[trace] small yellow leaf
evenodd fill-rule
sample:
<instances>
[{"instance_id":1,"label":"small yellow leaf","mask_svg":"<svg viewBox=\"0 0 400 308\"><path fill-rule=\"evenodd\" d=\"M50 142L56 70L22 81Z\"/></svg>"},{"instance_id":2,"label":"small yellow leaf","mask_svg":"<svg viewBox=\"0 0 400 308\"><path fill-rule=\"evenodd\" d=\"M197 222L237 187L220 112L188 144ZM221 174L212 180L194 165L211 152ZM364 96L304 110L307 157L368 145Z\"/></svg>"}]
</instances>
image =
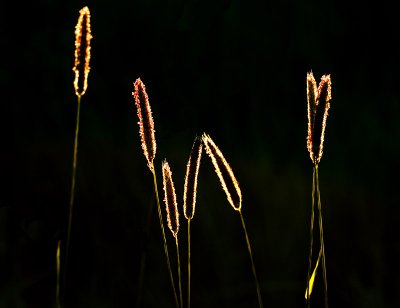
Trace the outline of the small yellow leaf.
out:
<instances>
[{"instance_id":1,"label":"small yellow leaf","mask_svg":"<svg viewBox=\"0 0 400 308\"><path fill-rule=\"evenodd\" d=\"M306 290L305 295L305 299L309 299L308 296L312 297L311 296L311 295L313 288L314 283L320 259L322 252L322 248L319 253L319 255L316 264L309 282L309 287L310 291L308 293L308 287Z\"/></svg>"}]
</instances>

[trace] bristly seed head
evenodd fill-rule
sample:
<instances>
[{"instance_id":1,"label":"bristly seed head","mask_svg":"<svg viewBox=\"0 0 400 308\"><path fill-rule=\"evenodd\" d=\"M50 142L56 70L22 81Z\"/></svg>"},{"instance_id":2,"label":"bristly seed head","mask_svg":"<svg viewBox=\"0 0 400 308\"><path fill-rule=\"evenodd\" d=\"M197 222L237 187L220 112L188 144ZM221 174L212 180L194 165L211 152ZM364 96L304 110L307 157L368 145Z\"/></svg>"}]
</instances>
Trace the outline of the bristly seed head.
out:
<instances>
[{"instance_id":1,"label":"bristly seed head","mask_svg":"<svg viewBox=\"0 0 400 308\"><path fill-rule=\"evenodd\" d=\"M169 165L165 159L162 165L163 181L164 197L164 201L166 206L167 218L168 226L172 233L175 238L177 238L177 234L179 230L179 214L177 204L175 191L174 184L172 180L172 173L170 169Z\"/></svg>"},{"instance_id":2,"label":"bristly seed head","mask_svg":"<svg viewBox=\"0 0 400 308\"><path fill-rule=\"evenodd\" d=\"M307 147L312 161L316 165L320 162L323 152L323 147L327 116L328 116L328 111L330 107L331 95L331 80L330 75L322 75L318 88L312 72L307 74L307 84L308 116L308 124Z\"/></svg>"},{"instance_id":3,"label":"bristly seed head","mask_svg":"<svg viewBox=\"0 0 400 308\"><path fill-rule=\"evenodd\" d=\"M222 187L226 194L228 201L235 210L240 211L242 203L242 197L240 188L238 183L230 166L224 157L222 153L212 140L210 136L204 133L202 137L203 143L205 147L206 152L209 156L214 166L216 172L220 180Z\"/></svg>"},{"instance_id":4,"label":"bristly seed head","mask_svg":"<svg viewBox=\"0 0 400 308\"><path fill-rule=\"evenodd\" d=\"M187 165L186 176L185 178L183 203L184 214L185 218L189 220L193 218L195 211L196 198L197 190L197 181L200 164L202 153L202 149L203 145L200 137L196 136Z\"/></svg>"},{"instance_id":5,"label":"bristly seed head","mask_svg":"<svg viewBox=\"0 0 400 308\"><path fill-rule=\"evenodd\" d=\"M144 154L148 162L148 166L153 173L154 169L153 166L153 162L156 152L156 145L155 136L154 123L148 97L144 83L143 83L139 77L134 84L134 92L131 93L134 97L137 110L137 114L139 119L138 123L140 128L139 130L141 138L141 143Z\"/></svg>"},{"instance_id":6,"label":"bristly seed head","mask_svg":"<svg viewBox=\"0 0 400 308\"><path fill-rule=\"evenodd\" d=\"M88 82L87 82L90 69L89 65L91 56L91 49L90 42L93 37L91 33L90 14L89 8L86 6L80 10L79 14L80 13L77 24L75 28L75 60L73 70L75 74L74 84L75 94L79 97L83 96L87 90Z\"/></svg>"}]
</instances>

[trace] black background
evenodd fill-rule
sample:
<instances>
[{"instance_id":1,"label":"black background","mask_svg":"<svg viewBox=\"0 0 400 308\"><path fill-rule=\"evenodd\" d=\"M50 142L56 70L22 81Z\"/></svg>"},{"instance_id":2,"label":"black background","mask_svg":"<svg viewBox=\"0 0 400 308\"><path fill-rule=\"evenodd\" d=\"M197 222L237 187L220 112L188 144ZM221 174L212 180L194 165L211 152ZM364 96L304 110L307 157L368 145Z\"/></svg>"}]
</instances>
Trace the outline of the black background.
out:
<instances>
[{"instance_id":1,"label":"black background","mask_svg":"<svg viewBox=\"0 0 400 308\"><path fill-rule=\"evenodd\" d=\"M243 212L247 225L266 307L303 307L306 282L311 200L312 166L306 147L306 73L312 70L317 80L324 74L332 74L332 99L325 140L325 150L319 167L324 223L330 307L398 307L400 290L399 268L400 244L398 237L399 203L396 181L399 170L399 115L400 22L393 4L357 2L345 5L332 1L246 1L242 0L162 1L31 1L13 9L2 6L2 49L4 53L0 74L3 110L2 185L0 216L0 307L55 307L55 256L57 239L65 240L77 100L73 91L74 30L80 8L88 4L92 17L92 56L88 92L82 97L76 196L72 229L71 252L64 307L135 307L139 301L143 307L173 307L174 303L168 277L156 211L151 175L140 147L136 111L131 93L134 80L139 76L146 85L153 111L157 143L156 166L160 185L161 162L166 157L172 169L180 208L186 164L195 135L207 131L221 149L235 172L243 193ZM239 216L228 203L208 158L204 154L200 172L196 213L192 225L192 307L257 307L256 293ZM184 287L186 291L186 222L181 214L180 245ZM322 307L322 276L319 272L314 293L315 307ZM138 285L142 253L146 256L142 291ZM175 249L171 233L167 230L171 257L175 267Z\"/></svg>"}]
</instances>

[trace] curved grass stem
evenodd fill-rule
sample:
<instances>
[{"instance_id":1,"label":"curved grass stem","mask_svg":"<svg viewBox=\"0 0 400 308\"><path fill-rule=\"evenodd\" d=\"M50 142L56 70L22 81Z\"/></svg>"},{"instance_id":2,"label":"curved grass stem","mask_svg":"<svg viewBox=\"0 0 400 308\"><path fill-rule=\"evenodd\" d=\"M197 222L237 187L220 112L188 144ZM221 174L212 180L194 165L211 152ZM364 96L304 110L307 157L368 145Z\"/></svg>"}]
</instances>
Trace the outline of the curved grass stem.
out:
<instances>
[{"instance_id":1,"label":"curved grass stem","mask_svg":"<svg viewBox=\"0 0 400 308\"><path fill-rule=\"evenodd\" d=\"M257 276L254 262L253 258L252 251L248 235L245 223L241 210L237 211L239 212L245 236L247 246L250 258L252 269L253 275L255 280L257 293L259 307L262 308L263 306L261 294L261 292Z\"/></svg>"},{"instance_id":2,"label":"curved grass stem","mask_svg":"<svg viewBox=\"0 0 400 308\"><path fill-rule=\"evenodd\" d=\"M157 181L156 179L156 175L154 167L154 163L152 163L152 168L151 168L153 176L154 188L156 196L157 205L158 213L163 240L164 246L164 250L166 257L167 264L172 287L174 295L174 297L177 308L179 308L179 304L176 289L172 272L168 249L163 222L161 208L159 198Z\"/></svg>"},{"instance_id":3,"label":"curved grass stem","mask_svg":"<svg viewBox=\"0 0 400 308\"><path fill-rule=\"evenodd\" d=\"M320 241L322 256L322 266L323 272L324 288L325 308L328 308L328 291L327 282L326 265L326 261L324 243L323 229L322 210L319 185L318 169L318 165L316 165L314 169L315 169L316 186L318 202L319 220Z\"/></svg>"},{"instance_id":4,"label":"curved grass stem","mask_svg":"<svg viewBox=\"0 0 400 308\"><path fill-rule=\"evenodd\" d=\"M80 115L81 97L79 94L77 97L77 105L76 122L74 142L73 157L72 174L71 187L70 196L69 209L67 233L66 246L65 259L63 275L64 286L63 287L64 290L62 296L63 298L64 296L66 284L67 270L70 243L71 233L72 220L74 201L75 194L76 176L77 163L78 147L78 139L79 133Z\"/></svg>"},{"instance_id":5,"label":"curved grass stem","mask_svg":"<svg viewBox=\"0 0 400 308\"><path fill-rule=\"evenodd\" d=\"M191 219L188 219L188 308L190 308L191 296L191 248L190 231L190 225Z\"/></svg>"},{"instance_id":6,"label":"curved grass stem","mask_svg":"<svg viewBox=\"0 0 400 308\"><path fill-rule=\"evenodd\" d=\"M312 194L312 203L311 212L310 233L310 248L308 264L307 281L307 288L306 301L307 307L310 307L310 296L311 292L310 283L311 270L312 266L313 243L314 223L315 200L315 192L316 188L315 184L316 180L316 170L314 166L313 171Z\"/></svg>"},{"instance_id":7,"label":"curved grass stem","mask_svg":"<svg viewBox=\"0 0 400 308\"><path fill-rule=\"evenodd\" d=\"M56 280L57 278L56 285L56 306L57 308L61 308L60 293L60 258L61 244L61 240L59 240L57 241L56 258Z\"/></svg>"},{"instance_id":8,"label":"curved grass stem","mask_svg":"<svg viewBox=\"0 0 400 308\"><path fill-rule=\"evenodd\" d=\"M75 130L74 145L73 156L72 179L70 197L69 208L68 229L67 233L66 252L66 261L67 263L69 250L71 231L72 219L74 200L75 195L76 173L77 165L78 143L79 130L80 116L80 108L81 96L78 96L77 103L76 125Z\"/></svg>"},{"instance_id":9,"label":"curved grass stem","mask_svg":"<svg viewBox=\"0 0 400 308\"><path fill-rule=\"evenodd\" d=\"M177 256L178 274L178 283L179 287L180 303L180 307L183 308L183 299L182 292L181 275L180 259L179 246L178 238L177 236L175 237L176 241Z\"/></svg>"}]
</instances>

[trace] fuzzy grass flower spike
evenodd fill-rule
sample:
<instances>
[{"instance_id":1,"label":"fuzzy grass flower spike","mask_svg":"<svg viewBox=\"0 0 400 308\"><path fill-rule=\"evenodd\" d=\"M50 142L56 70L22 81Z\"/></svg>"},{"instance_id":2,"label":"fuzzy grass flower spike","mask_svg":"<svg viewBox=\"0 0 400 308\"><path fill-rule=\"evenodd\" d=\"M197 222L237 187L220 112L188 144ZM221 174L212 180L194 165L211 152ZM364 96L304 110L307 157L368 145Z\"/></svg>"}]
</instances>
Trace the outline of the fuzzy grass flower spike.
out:
<instances>
[{"instance_id":1,"label":"fuzzy grass flower spike","mask_svg":"<svg viewBox=\"0 0 400 308\"><path fill-rule=\"evenodd\" d=\"M323 75L318 87L312 72L307 73L307 89L308 111L308 123L307 146L311 159L314 164L318 164L320 162L323 152L324 137L326 128L326 124L329 108L330 110L331 92L331 80L330 75Z\"/></svg>"}]
</instances>

